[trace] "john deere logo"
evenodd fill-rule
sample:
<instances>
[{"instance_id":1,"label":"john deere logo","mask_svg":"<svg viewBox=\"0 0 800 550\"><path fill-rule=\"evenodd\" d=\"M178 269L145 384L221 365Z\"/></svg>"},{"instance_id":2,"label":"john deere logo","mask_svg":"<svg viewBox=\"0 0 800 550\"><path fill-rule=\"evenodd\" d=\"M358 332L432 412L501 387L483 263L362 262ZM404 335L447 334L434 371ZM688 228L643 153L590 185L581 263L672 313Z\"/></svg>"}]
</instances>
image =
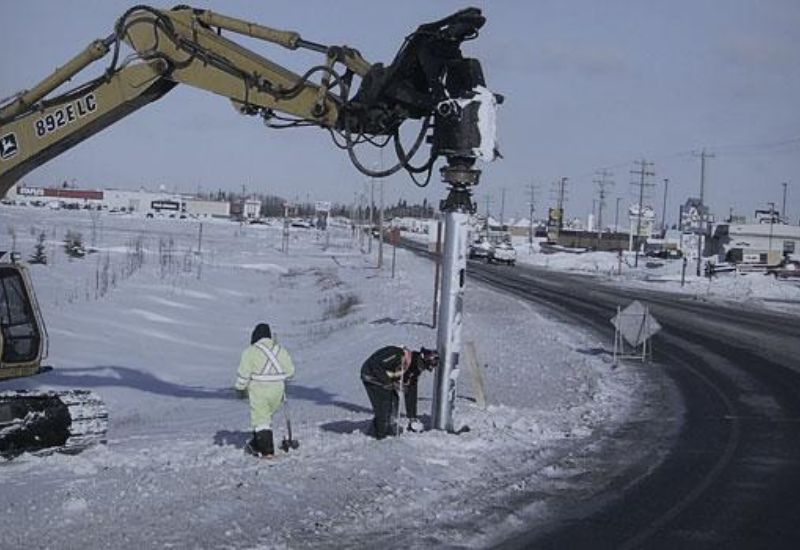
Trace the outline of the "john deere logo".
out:
<instances>
[{"instance_id":1,"label":"john deere logo","mask_svg":"<svg viewBox=\"0 0 800 550\"><path fill-rule=\"evenodd\" d=\"M15 156L19 151L17 139L15 133L10 133L0 137L0 160L6 160Z\"/></svg>"}]
</instances>

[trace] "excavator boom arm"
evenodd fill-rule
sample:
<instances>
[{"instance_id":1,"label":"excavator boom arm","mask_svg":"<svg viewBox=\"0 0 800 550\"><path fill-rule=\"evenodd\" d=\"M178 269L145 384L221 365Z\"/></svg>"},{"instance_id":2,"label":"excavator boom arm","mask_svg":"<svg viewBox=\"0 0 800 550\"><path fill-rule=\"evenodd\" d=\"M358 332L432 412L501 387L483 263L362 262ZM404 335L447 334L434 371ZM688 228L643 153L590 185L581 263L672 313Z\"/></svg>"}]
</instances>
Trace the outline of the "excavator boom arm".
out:
<instances>
[{"instance_id":1,"label":"excavator boom arm","mask_svg":"<svg viewBox=\"0 0 800 550\"><path fill-rule=\"evenodd\" d=\"M269 127L315 125L340 135L356 168L369 175L386 176L402 168L410 173L429 172L438 154L453 154L453 146L440 147L439 141L454 141L441 132L427 133L436 127L437 107L454 98L469 97L484 80L478 61L461 57L460 43L475 37L485 21L478 9L468 8L438 21L420 26L406 41L391 65L371 64L353 47L327 46L305 40L296 32L280 30L204 10L180 6L168 11L136 5L120 17L110 37L92 42L85 50L28 91L21 92L0 107L0 196L4 195L25 174L143 106L162 97L179 82L229 98L240 113L261 116ZM322 62L299 75L222 35L223 31L263 40L292 50L303 48L325 54ZM398 164L380 173L371 172L356 160L355 145L376 136L394 137ZM103 75L54 98L52 94L86 67L112 53L112 62ZM399 126L410 118L425 121L408 154L399 142ZM431 144L429 160L420 170L412 167L409 162L426 137ZM133 54L119 63L123 42L131 47ZM361 79L358 91L351 97L354 76ZM462 146L455 156L470 155L470 146ZM460 125L445 121L440 126L461 129Z\"/></svg>"},{"instance_id":2,"label":"excavator boom arm","mask_svg":"<svg viewBox=\"0 0 800 550\"><path fill-rule=\"evenodd\" d=\"M313 120L322 126L333 126L338 116L336 102L327 90L216 33L204 21L246 30L249 35L290 47L301 39L295 34L246 23L233 19L191 10L160 11L148 8L136 8L118 21L116 32L107 39L94 41L85 50L32 89L20 94L0 110L0 197L25 174L150 102L157 100L180 82L230 98L245 114L271 110ZM137 59L119 68L112 68L99 78L53 99L46 99L52 92L90 64L107 55L122 39L131 45Z\"/></svg>"}]
</instances>

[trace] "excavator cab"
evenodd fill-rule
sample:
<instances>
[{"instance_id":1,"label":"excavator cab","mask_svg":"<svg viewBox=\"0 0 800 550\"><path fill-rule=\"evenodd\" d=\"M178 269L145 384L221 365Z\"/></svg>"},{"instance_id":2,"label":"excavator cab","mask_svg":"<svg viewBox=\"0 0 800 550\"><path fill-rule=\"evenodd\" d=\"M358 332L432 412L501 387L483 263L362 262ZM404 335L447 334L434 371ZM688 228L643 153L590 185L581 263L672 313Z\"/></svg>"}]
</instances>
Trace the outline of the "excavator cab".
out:
<instances>
[{"instance_id":1,"label":"excavator cab","mask_svg":"<svg viewBox=\"0 0 800 550\"><path fill-rule=\"evenodd\" d=\"M104 404L98 396L89 390L46 391L32 390L3 391L3 380L37 374L43 370L41 366L47 350L47 333L26 266L17 262L14 254L0 252L0 456L9 459L24 453L45 454L56 452L76 453L96 443L104 442L108 415Z\"/></svg>"},{"instance_id":2,"label":"excavator cab","mask_svg":"<svg viewBox=\"0 0 800 550\"><path fill-rule=\"evenodd\" d=\"M0 252L0 379L5 379L36 374L41 368L41 363L46 354L46 330L35 297L29 275L25 266L16 262L13 254Z\"/></svg>"}]
</instances>

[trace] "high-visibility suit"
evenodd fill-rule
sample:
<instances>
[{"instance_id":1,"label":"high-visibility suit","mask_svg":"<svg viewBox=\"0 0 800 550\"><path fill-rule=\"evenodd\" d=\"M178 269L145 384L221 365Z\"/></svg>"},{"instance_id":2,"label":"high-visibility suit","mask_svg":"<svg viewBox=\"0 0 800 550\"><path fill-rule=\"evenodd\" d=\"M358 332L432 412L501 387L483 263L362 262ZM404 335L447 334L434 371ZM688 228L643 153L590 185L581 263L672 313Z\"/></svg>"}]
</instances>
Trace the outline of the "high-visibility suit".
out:
<instances>
[{"instance_id":1,"label":"high-visibility suit","mask_svg":"<svg viewBox=\"0 0 800 550\"><path fill-rule=\"evenodd\" d=\"M292 377L295 371L295 367L287 350L282 346L270 338L261 338L247 348L242 353L235 386L236 390L247 390L249 400L251 416L251 423L254 431L271 430L271 419L273 415L280 407L284 399L285 387L285 380Z\"/></svg>"}]
</instances>

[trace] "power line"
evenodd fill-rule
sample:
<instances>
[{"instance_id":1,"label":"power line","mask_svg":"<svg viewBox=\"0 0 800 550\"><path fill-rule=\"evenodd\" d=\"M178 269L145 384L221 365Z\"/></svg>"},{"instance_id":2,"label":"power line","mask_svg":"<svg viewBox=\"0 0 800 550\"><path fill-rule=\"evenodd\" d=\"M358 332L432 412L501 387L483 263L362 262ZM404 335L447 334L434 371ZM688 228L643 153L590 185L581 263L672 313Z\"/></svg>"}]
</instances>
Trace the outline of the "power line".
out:
<instances>
[{"instance_id":1,"label":"power line","mask_svg":"<svg viewBox=\"0 0 800 550\"><path fill-rule=\"evenodd\" d=\"M789 137L776 140L754 142L739 144L715 145L711 147L716 153L722 156L744 156L748 154L755 155L763 153L769 153L773 149L790 146L791 150L779 152L791 152L795 148L800 148L800 137ZM674 158L690 158L696 154L693 150L681 150L670 153L651 155L654 160L661 163ZM629 165L629 161L622 161L606 165L601 168L612 171ZM575 174L571 174L569 177L574 180L578 180L594 176L595 170Z\"/></svg>"}]
</instances>

